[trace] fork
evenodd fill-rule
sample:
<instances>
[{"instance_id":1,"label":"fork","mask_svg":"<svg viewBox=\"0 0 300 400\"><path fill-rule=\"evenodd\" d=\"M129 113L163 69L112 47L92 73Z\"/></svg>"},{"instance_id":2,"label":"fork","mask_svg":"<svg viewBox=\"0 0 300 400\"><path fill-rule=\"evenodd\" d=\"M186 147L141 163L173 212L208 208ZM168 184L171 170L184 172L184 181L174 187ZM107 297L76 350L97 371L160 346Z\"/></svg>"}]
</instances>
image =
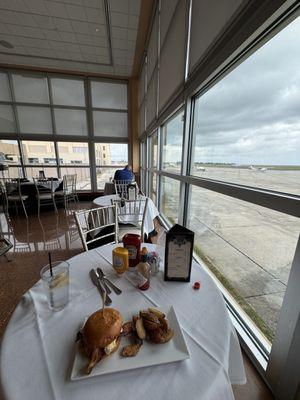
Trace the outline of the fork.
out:
<instances>
[{"instance_id":1,"label":"fork","mask_svg":"<svg viewBox=\"0 0 300 400\"><path fill-rule=\"evenodd\" d=\"M117 295L120 295L122 292L123 291L116 286L109 280L106 277L102 269L101 268L97 268L97 272L101 280L109 285Z\"/></svg>"}]
</instances>

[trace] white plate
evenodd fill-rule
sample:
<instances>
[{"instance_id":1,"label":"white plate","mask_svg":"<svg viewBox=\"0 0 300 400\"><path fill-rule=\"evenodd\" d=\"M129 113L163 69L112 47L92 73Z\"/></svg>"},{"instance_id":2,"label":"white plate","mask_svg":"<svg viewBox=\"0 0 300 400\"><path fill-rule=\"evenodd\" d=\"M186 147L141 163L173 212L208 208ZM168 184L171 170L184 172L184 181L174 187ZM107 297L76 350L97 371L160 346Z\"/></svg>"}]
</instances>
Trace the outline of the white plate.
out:
<instances>
[{"instance_id":1,"label":"white plate","mask_svg":"<svg viewBox=\"0 0 300 400\"><path fill-rule=\"evenodd\" d=\"M169 342L162 344L154 344L145 340L138 354L134 357L125 358L120 355L122 348L129 343L128 338L122 338L119 350L95 365L90 375L83 373L88 361L81 353L78 348L78 344L76 344L76 351L71 376L71 380L77 380L123 371L162 364L180 361L190 358L189 352L185 340L183 333L177 319L173 306L168 307L159 307L165 314L171 328L174 332L174 336ZM127 312L123 312L122 315L125 322L131 320L134 314L138 314L139 310L132 310Z\"/></svg>"}]
</instances>

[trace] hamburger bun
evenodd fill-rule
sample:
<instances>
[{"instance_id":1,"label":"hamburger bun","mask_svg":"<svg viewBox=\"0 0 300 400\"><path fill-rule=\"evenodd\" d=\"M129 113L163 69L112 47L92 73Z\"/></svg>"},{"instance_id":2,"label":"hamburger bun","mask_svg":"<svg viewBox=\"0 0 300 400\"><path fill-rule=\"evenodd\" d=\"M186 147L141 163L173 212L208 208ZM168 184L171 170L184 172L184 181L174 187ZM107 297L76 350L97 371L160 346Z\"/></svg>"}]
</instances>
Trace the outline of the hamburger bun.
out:
<instances>
[{"instance_id":1,"label":"hamburger bun","mask_svg":"<svg viewBox=\"0 0 300 400\"><path fill-rule=\"evenodd\" d=\"M106 347L119 337L122 327L123 322L121 314L116 309L110 308L105 308L103 314L103 310L99 310L92 314L88 319L85 324L82 332L83 336L83 340L88 349L91 351L96 348L104 348Z\"/></svg>"}]
</instances>

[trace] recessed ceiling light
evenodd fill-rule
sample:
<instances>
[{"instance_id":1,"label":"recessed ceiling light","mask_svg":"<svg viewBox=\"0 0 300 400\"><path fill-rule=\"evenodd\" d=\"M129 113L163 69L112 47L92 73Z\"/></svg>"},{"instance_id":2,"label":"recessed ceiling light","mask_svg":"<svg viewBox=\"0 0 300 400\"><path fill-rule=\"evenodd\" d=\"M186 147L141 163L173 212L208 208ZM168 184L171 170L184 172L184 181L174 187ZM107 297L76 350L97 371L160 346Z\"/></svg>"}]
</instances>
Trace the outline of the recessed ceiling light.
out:
<instances>
[{"instance_id":1,"label":"recessed ceiling light","mask_svg":"<svg viewBox=\"0 0 300 400\"><path fill-rule=\"evenodd\" d=\"M0 45L4 46L2 47L10 48L10 49L15 47L10 43L4 40L0 40Z\"/></svg>"},{"instance_id":2,"label":"recessed ceiling light","mask_svg":"<svg viewBox=\"0 0 300 400\"><path fill-rule=\"evenodd\" d=\"M99 32L99 28L96 28L95 31L98 32Z\"/></svg>"}]
</instances>

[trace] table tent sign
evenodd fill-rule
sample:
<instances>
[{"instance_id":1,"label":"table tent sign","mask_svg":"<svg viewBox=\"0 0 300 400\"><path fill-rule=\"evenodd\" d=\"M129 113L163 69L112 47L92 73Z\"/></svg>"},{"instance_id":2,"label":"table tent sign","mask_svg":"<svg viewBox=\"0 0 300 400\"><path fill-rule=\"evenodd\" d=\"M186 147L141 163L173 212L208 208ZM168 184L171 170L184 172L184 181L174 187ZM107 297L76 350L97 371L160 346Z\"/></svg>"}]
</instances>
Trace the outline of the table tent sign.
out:
<instances>
[{"instance_id":1,"label":"table tent sign","mask_svg":"<svg viewBox=\"0 0 300 400\"><path fill-rule=\"evenodd\" d=\"M166 281L176 281L189 282L190 280L192 259L193 258L194 232L176 223L166 234L165 260L164 279Z\"/></svg>"}]
</instances>

